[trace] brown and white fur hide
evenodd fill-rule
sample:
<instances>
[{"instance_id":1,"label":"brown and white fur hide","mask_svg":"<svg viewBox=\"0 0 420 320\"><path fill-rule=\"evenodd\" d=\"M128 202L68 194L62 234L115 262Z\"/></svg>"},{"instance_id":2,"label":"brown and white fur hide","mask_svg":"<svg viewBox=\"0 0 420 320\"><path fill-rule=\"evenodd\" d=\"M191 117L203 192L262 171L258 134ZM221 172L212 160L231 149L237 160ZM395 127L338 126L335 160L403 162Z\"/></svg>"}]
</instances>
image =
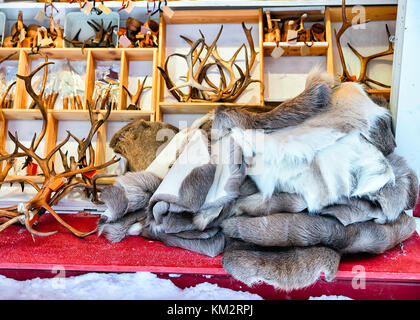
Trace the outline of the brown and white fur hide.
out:
<instances>
[{"instance_id":1,"label":"brown and white fur hide","mask_svg":"<svg viewBox=\"0 0 420 320\"><path fill-rule=\"evenodd\" d=\"M372 254L380 254L410 237L415 230L416 224L413 218L402 212L394 222L381 225L371 221L356 223L344 226L334 218L304 213L279 213L268 216L258 217L236 217L225 220L222 224L224 233L231 238L225 250L222 263L225 270L229 272L232 276L248 285L252 285L259 282L264 282L283 290L289 291L306 287L314 283L323 271L326 281L330 281L335 277L342 254L365 252Z\"/></svg>"},{"instance_id":2,"label":"brown and white fur hide","mask_svg":"<svg viewBox=\"0 0 420 320\"><path fill-rule=\"evenodd\" d=\"M282 122L281 112L276 116L266 117L232 109L220 108L215 111L214 129L231 129L235 142L241 146L244 155L252 170L249 175L256 184L259 190L266 198L270 198L275 192L286 192L302 196L307 205L308 211L312 213L320 213L324 207L335 204L344 199L369 196L373 199L379 190L388 186L392 188L395 184L395 174L391 164L385 156L393 151L395 143L390 126L390 114L386 109L374 103L357 83L344 83L333 89L328 104L315 110L310 117L303 119L301 111L296 114L288 113L287 121ZM329 88L333 83L328 74L316 72L308 76L306 93L311 89L319 87ZM378 222L393 221L401 210L396 212L385 211L383 217L378 218ZM299 110L298 106L292 110Z\"/></svg>"}]
</instances>

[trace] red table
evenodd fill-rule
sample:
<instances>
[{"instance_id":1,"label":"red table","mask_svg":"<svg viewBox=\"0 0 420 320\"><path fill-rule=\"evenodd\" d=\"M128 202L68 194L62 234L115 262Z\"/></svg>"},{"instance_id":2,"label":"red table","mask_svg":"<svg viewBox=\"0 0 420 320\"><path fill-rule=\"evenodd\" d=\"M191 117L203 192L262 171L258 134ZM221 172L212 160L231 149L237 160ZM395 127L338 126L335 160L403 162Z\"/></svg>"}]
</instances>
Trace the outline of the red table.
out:
<instances>
[{"instance_id":1,"label":"red table","mask_svg":"<svg viewBox=\"0 0 420 320\"><path fill-rule=\"evenodd\" d=\"M0 274L19 280L23 280L39 277L47 278L57 276L57 270L65 269L65 276L72 276L89 272L129 272L144 271L156 273L161 277L170 279L177 286L183 288L203 282L215 283L223 287L256 293L267 299L306 299L311 296L332 295L342 295L357 299L420 299L420 238L417 233L404 242L403 246L392 249L379 256L359 255L345 257L340 265L338 274L333 282L327 282L322 278L315 284L307 288L286 293L264 284L249 287L233 279L221 266L222 255L212 258L182 249L169 247L157 241L152 241L136 236L131 236L118 243L112 243L102 236L91 235L83 239L75 237L66 229L57 223L48 213L41 217L37 230L42 231L59 230L57 234L47 237L36 237L35 242L24 227L12 226L0 233ZM81 231L88 231L94 228L98 217L81 213L77 215L61 215L63 219ZM364 271L366 282L365 289L357 281ZM170 277L170 274L183 274L179 277Z\"/></svg>"}]
</instances>

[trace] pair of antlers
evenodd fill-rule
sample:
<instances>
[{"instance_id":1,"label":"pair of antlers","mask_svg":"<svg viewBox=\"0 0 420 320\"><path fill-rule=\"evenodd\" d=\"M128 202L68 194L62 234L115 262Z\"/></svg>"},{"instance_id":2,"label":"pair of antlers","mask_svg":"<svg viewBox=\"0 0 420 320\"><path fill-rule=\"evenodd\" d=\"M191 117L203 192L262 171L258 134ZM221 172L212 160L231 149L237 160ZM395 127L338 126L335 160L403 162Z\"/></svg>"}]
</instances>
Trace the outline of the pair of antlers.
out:
<instances>
[{"instance_id":1,"label":"pair of antlers","mask_svg":"<svg viewBox=\"0 0 420 320\"><path fill-rule=\"evenodd\" d=\"M45 62L36 68L28 76L17 75L18 78L23 80L27 91L41 112L43 124L39 136L35 133L29 147L22 144L19 140L17 132L13 135L10 131L8 135L15 146L13 153L8 154L4 152L0 157L0 161L10 162L19 157L28 157L30 162L35 161L44 175L44 181L41 187L25 176L7 181L11 183L30 184L37 192L29 201L10 207L0 209L0 218L3 218L0 231L17 222L24 223L28 231L34 236L47 236L56 233L56 231L43 233L35 230L33 226L41 215L47 211L51 213L57 221L78 237L83 237L96 232L96 229L88 233L81 232L65 222L51 207L55 204L72 190L76 188L84 188L96 192L96 179L101 176L95 173L120 160L114 156L110 161L98 165L95 164L95 152L91 143L95 134L110 116L111 108L108 108L103 119L95 120L90 104L88 105L91 127L87 137L83 139L76 138L69 130L66 138L54 148L44 157L38 155L37 150L46 133L48 118L47 110L44 99L34 91L31 81L35 74L54 62ZM71 137L78 142L77 159L72 155L69 159L67 154L60 149L68 142ZM52 158L57 152L60 154L63 169L60 173L56 171ZM3 178L0 185L6 183Z\"/></svg>"},{"instance_id":2,"label":"pair of antlers","mask_svg":"<svg viewBox=\"0 0 420 320\"><path fill-rule=\"evenodd\" d=\"M342 74L339 79L343 82L348 82L355 81L364 84L371 89L369 82L385 88L390 88L390 86L382 83L371 78L367 75L367 71L368 63L374 59L385 56L390 55L394 53L393 45L390 39L391 35L387 24L386 27L386 31L388 39L388 49L384 51L374 54L368 56L364 56L359 53L349 42L347 44L354 54L359 58L361 65L360 73L357 79L354 79L350 74L346 65L341 43L340 41L343 34L348 28L352 27L353 23L348 21L346 13L346 7L345 0L342 0L342 24L338 32L334 29L336 42L342 68ZM361 24L360 22L356 22L356 24ZM366 23L370 21L366 21Z\"/></svg>"},{"instance_id":3,"label":"pair of antlers","mask_svg":"<svg viewBox=\"0 0 420 320\"><path fill-rule=\"evenodd\" d=\"M250 53L250 58L248 55L248 49L244 43L240 46L229 60L225 60L220 57L216 44L224 27L221 26L214 40L210 46L205 43L205 38L200 29L201 38L194 42L186 37L181 36L191 47L188 53L184 54L176 53L169 55L166 60L163 68L158 67L171 94L180 102L233 102L240 96L251 83L262 81L252 79L250 74L257 55L251 33L252 27L247 29L243 22L242 27L248 42ZM176 56L185 59L188 68L187 75L182 78L186 79L185 83L177 86L170 78L168 70L169 59ZM209 78L207 73L211 67L216 67L219 73L220 81L219 85L214 84ZM236 62L237 57L242 49L245 53L245 72L240 68ZM188 93L184 93L180 88L188 87ZM235 67L239 76L235 73L234 68ZM210 57L215 61L209 61Z\"/></svg>"}]
</instances>

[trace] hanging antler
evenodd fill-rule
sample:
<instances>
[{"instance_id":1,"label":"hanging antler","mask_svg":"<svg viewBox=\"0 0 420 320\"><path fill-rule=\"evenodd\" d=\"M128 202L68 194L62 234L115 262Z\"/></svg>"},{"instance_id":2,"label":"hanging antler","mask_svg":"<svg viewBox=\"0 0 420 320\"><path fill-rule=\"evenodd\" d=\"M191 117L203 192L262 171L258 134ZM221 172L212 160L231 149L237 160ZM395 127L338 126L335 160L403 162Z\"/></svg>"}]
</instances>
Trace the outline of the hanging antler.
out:
<instances>
[{"instance_id":1,"label":"hanging antler","mask_svg":"<svg viewBox=\"0 0 420 320\"><path fill-rule=\"evenodd\" d=\"M353 82L353 81L362 83L369 87L368 81L382 87L389 88L391 87L378 81L374 80L367 76L368 63L376 58L385 56L393 54L394 50L390 38L391 34L390 34L388 26L386 24L386 30L388 38L388 49L382 52L365 57L360 54L349 42L347 44L354 54L359 58L361 66L359 77L356 79L350 75L349 71L348 71L343 52L341 42L341 38L342 36L348 28L352 27L353 23L348 21L346 13L346 7L345 0L342 0L342 4L341 8L342 12L342 24L338 32L334 30L336 42L342 68L342 73L340 77L341 82ZM368 23L370 20L363 22L364 23ZM356 22L356 24L360 24L360 22Z\"/></svg>"},{"instance_id":2,"label":"hanging antler","mask_svg":"<svg viewBox=\"0 0 420 320\"><path fill-rule=\"evenodd\" d=\"M371 82L382 87L389 88L391 87L378 81L374 80L367 76L367 67L369 62L374 59L377 58L393 54L394 52L393 46L390 40L391 35L387 23L386 25L386 30L388 42L388 49L382 52L381 52L367 56L362 56L356 49L352 47L350 43L347 43L350 48L357 57L359 58L361 66L359 77L357 80L357 82L363 83L370 87L367 82Z\"/></svg>"},{"instance_id":3,"label":"hanging antler","mask_svg":"<svg viewBox=\"0 0 420 320\"><path fill-rule=\"evenodd\" d=\"M40 134L37 139L35 133L29 147L22 144L19 140L17 131L14 135L10 132L7 132L11 140L15 145L15 151L10 155L0 157L0 161L15 158L18 156L26 156L35 161L39 166L44 177L44 181L41 187L31 181L29 178L21 177L7 181L13 183L30 184L37 192L29 201L10 207L0 209L0 217L7 221L0 225L0 231L17 222L24 223L28 231L34 236L46 236L54 234L55 232L49 232L45 233L34 230L33 226L40 216L47 211L61 224L78 237L84 237L95 232L96 229L89 232L82 232L74 228L65 222L55 211L52 207L54 205L72 190L76 188L96 189L96 185L94 177L89 177L88 173L96 172L120 160L115 157L103 164L95 165L95 153L91 143L93 137L100 127L108 118L111 111L110 106L103 119L98 120L94 120L90 104L88 104L91 123L91 128L88 135L85 139L78 139L69 131L67 131L67 137L60 143L43 157L39 156L36 151L45 134L44 125L46 129L48 119L44 100L38 95L34 91L31 84L32 77L43 68L53 62L45 62L27 76L17 75L18 78L24 80L26 90L34 100L41 112L43 120L43 127ZM67 158L67 153L63 153L61 149L69 140L72 136L79 143L78 152L78 160L76 161L74 157ZM58 151L63 164L63 171L57 173L52 158ZM89 160L88 162L86 154L89 150ZM3 180L0 184L6 183ZM17 152L20 148L21 153Z\"/></svg>"}]
</instances>

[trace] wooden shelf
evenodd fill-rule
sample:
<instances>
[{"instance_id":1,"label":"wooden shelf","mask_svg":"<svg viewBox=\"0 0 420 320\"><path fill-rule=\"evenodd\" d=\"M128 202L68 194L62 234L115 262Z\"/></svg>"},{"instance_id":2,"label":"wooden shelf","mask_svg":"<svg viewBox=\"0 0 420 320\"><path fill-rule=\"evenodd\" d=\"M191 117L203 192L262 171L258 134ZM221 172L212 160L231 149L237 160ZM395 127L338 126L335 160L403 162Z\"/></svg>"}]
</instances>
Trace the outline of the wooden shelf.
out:
<instances>
[{"instance_id":1,"label":"wooden shelf","mask_svg":"<svg viewBox=\"0 0 420 320\"><path fill-rule=\"evenodd\" d=\"M364 18L368 21L368 20L373 21L396 20L397 14L397 6L363 6L366 14ZM341 7L329 7L331 22L342 22L342 12ZM354 6L348 5L346 7L346 13L348 21L352 21L354 17L360 14L360 12L356 10L352 12Z\"/></svg>"},{"instance_id":2,"label":"wooden shelf","mask_svg":"<svg viewBox=\"0 0 420 320\"><path fill-rule=\"evenodd\" d=\"M5 180L3 181L8 182L15 179L24 178L29 180L37 184L42 184L44 181L44 176L27 176L9 175L5 178ZM105 185L113 184L115 180L115 178L111 177L105 177L103 178L98 178L97 181L98 184Z\"/></svg>"},{"instance_id":3,"label":"wooden shelf","mask_svg":"<svg viewBox=\"0 0 420 320\"><path fill-rule=\"evenodd\" d=\"M383 90L366 90L367 93L371 95L379 95L383 96L388 102L390 100L390 96L391 90L389 89L385 89Z\"/></svg>"},{"instance_id":4,"label":"wooden shelf","mask_svg":"<svg viewBox=\"0 0 420 320\"><path fill-rule=\"evenodd\" d=\"M154 116L154 112L149 110L113 110L108 120L111 121L132 121L138 119L144 119L148 120L153 121ZM7 120L42 120L42 115L38 109L2 109L3 114ZM64 121L89 121L89 115L88 110L49 110L48 113L52 115L55 120ZM104 110L94 110L95 115L101 114L105 115L106 111Z\"/></svg>"},{"instance_id":5,"label":"wooden shelf","mask_svg":"<svg viewBox=\"0 0 420 320\"><path fill-rule=\"evenodd\" d=\"M243 22L252 23L258 23L259 21L260 9L250 10L251 9L222 10L180 10L172 11L171 17L164 12L162 13L166 23L171 24L204 24L239 23Z\"/></svg>"},{"instance_id":6,"label":"wooden shelf","mask_svg":"<svg viewBox=\"0 0 420 320\"><path fill-rule=\"evenodd\" d=\"M314 42L312 46L308 46L303 42L290 43L286 42L280 42L279 45L284 51L283 56L302 56L302 49L306 46L308 50L307 56L326 56L328 51L329 43L327 42ZM264 52L264 56L270 56L272 52L276 47L276 43L272 42L263 42Z\"/></svg>"},{"instance_id":7,"label":"wooden shelf","mask_svg":"<svg viewBox=\"0 0 420 320\"><path fill-rule=\"evenodd\" d=\"M262 107L262 104L238 103L226 103L222 102L212 103L197 103L175 102L160 102L160 108L163 113L174 114L205 114L219 106L235 107L242 106Z\"/></svg>"},{"instance_id":8,"label":"wooden shelf","mask_svg":"<svg viewBox=\"0 0 420 320\"><path fill-rule=\"evenodd\" d=\"M40 109L1 109L4 115L7 120L42 120L42 116L39 110Z\"/></svg>"}]
</instances>

